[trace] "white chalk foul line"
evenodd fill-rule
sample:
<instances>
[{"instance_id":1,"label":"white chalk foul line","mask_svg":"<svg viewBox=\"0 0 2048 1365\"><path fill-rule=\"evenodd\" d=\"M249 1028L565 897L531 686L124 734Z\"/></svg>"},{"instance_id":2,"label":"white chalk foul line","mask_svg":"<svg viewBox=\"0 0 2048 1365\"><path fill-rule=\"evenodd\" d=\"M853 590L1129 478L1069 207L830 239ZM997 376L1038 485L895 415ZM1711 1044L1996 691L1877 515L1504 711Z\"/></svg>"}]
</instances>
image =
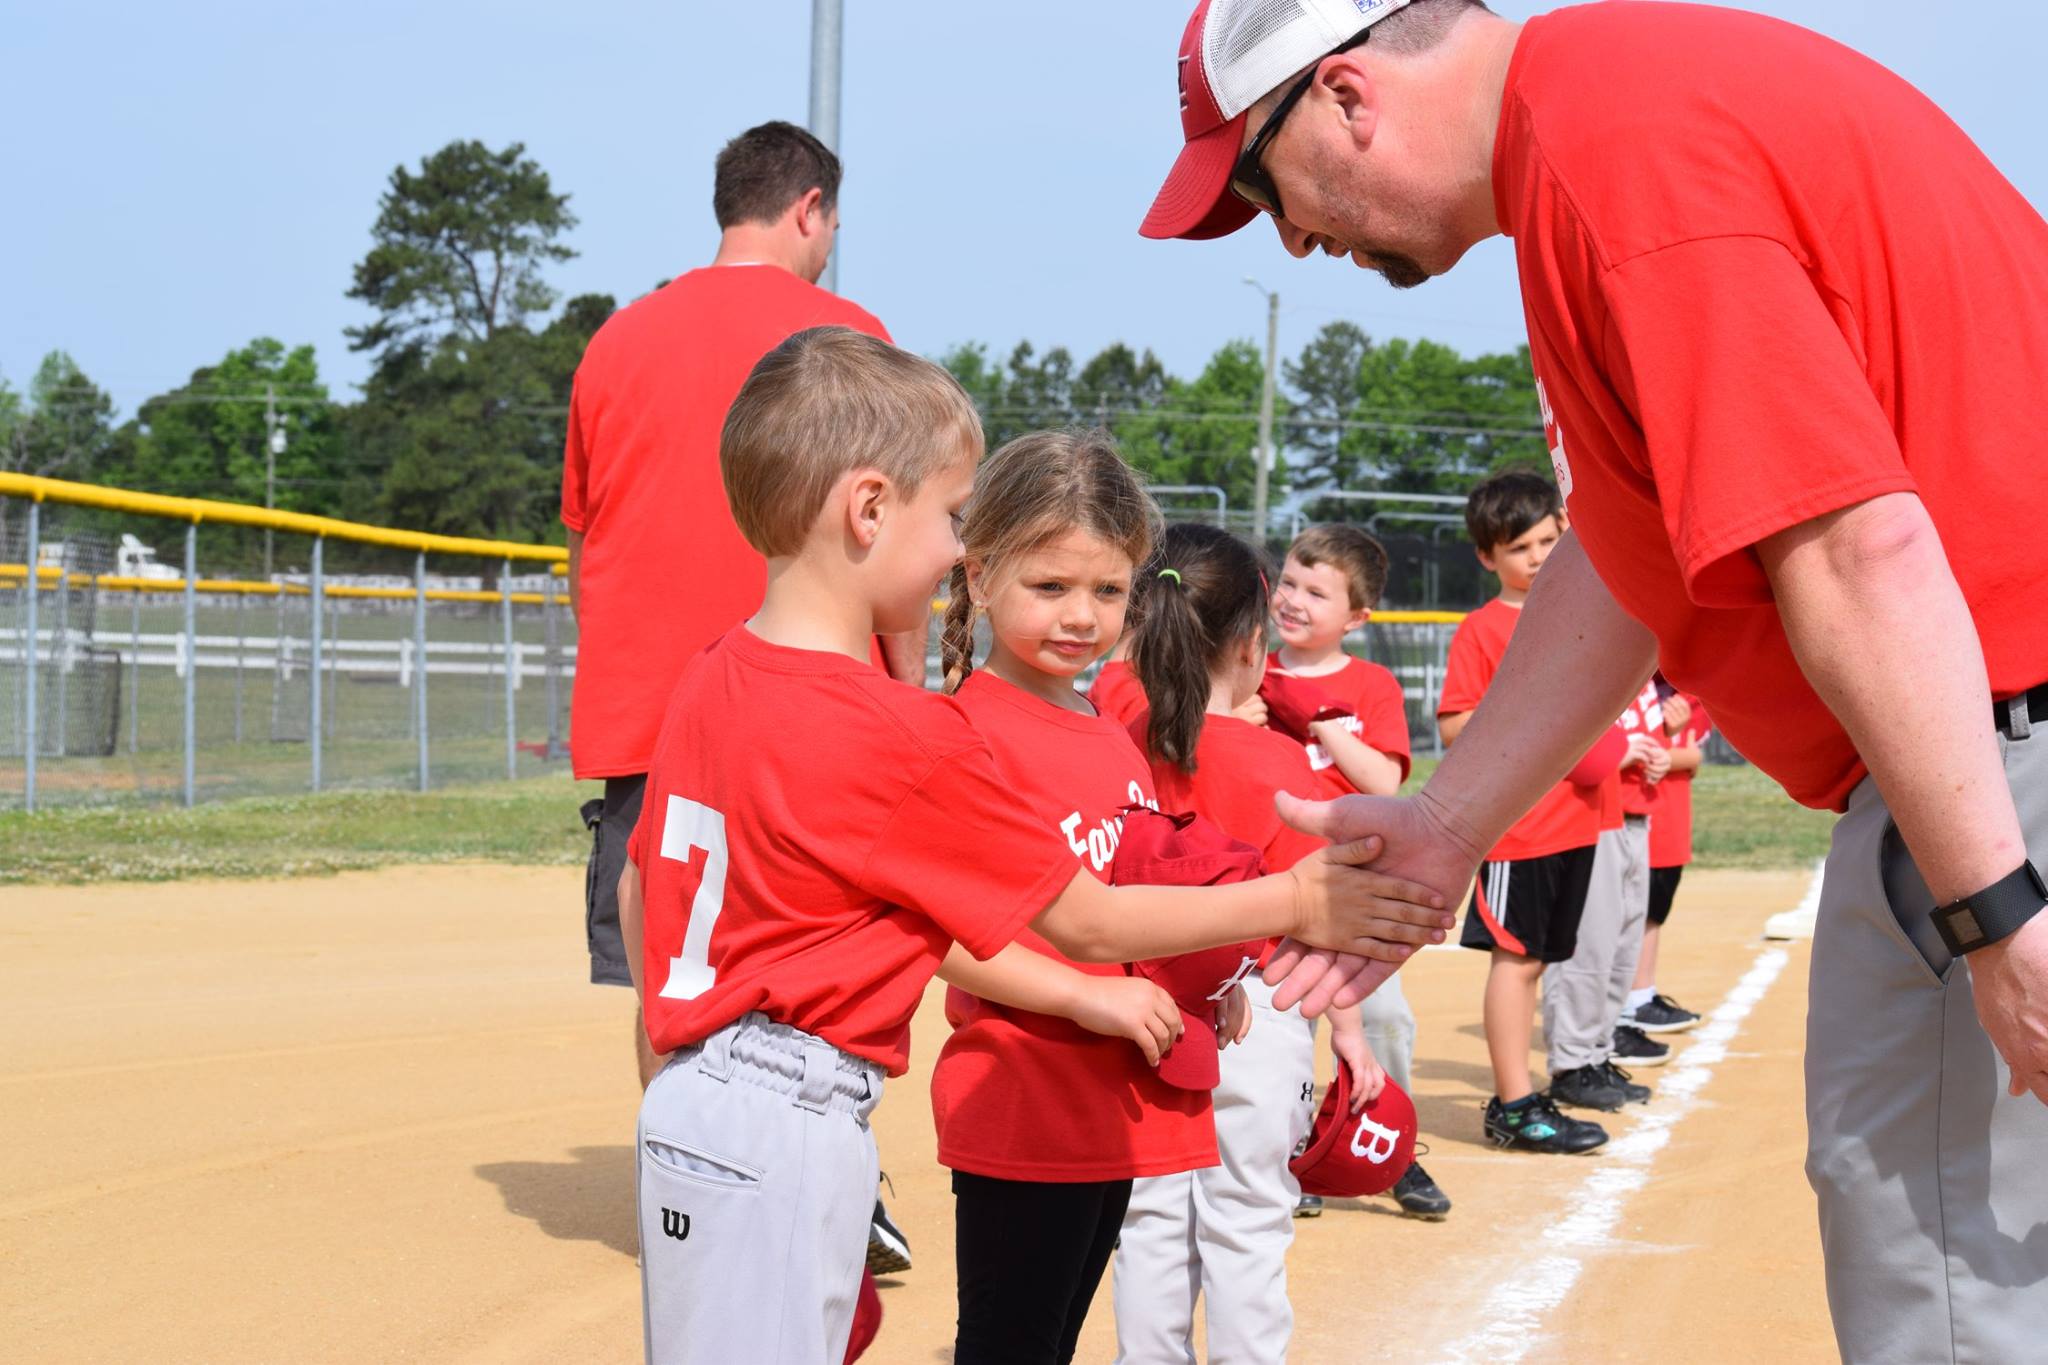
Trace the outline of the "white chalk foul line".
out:
<instances>
[{"instance_id":1,"label":"white chalk foul line","mask_svg":"<svg viewBox=\"0 0 2048 1365\"><path fill-rule=\"evenodd\" d=\"M1606 1245L1630 1197L1648 1182L1654 1157L1668 1144L1673 1129L1699 1105L1698 1097L1752 1010L1778 978L1788 959L1787 949L1769 944L1759 950L1745 973L1691 1039L1680 1060L1658 1078L1656 1101L1632 1130L1586 1159L1595 1167L1579 1185L1569 1205L1571 1211L1549 1228L1542 1241L1550 1251L1532 1261L1523 1259L1503 1268L1477 1318L1484 1326L1442 1350L1441 1361L1513 1365L1538 1343L1538 1329L1578 1281L1586 1253ZM1816 907L1821 892L1821 872L1817 866L1800 908Z\"/></svg>"}]
</instances>

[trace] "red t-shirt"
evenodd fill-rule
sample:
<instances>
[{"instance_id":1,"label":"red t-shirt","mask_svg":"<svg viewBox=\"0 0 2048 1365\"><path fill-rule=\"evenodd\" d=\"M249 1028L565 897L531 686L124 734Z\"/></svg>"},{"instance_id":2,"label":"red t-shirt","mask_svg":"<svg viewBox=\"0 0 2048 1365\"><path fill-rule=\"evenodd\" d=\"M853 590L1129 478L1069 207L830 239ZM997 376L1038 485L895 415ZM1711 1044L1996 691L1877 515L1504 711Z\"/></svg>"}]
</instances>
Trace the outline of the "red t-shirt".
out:
<instances>
[{"instance_id":1,"label":"red t-shirt","mask_svg":"<svg viewBox=\"0 0 2048 1365\"><path fill-rule=\"evenodd\" d=\"M572 693L571 746L574 773L582 779L646 772L670 692L690 658L758 608L765 588L765 562L742 538L727 506L718 460L719 439L728 408L757 360L794 332L816 325L840 324L887 339L882 325L864 310L776 266L756 265L696 269L614 314L591 340L576 373L567 428L561 500L561 522L585 536L579 564L577 676Z\"/></svg>"},{"instance_id":2,"label":"red t-shirt","mask_svg":"<svg viewBox=\"0 0 2048 1365\"><path fill-rule=\"evenodd\" d=\"M951 941L986 959L1012 940L1075 876L1068 846L1020 801L955 702L887 679L854 658L772 645L737 626L689 664L670 699L628 854L643 872L645 889L644 1002L649 1039L658 1053L701 1040L746 1012L759 1011L900 1074L907 1066L910 1019Z\"/></svg>"},{"instance_id":3,"label":"red t-shirt","mask_svg":"<svg viewBox=\"0 0 2048 1365\"><path fill-rule=\"evenodd\" d=\"M1208 715L1196 745L1196 772L1190 776L1162 758L1151 757L1151 770L1162 810L1171 813L1192 812L1201 815L1231 836L1259 849L1269 872L1281 872L1325 846L1326 841L1298 832L1279 818L1273 798L1279 790L1315 800L1328 795L1308 766L1303 747L1282 735L1231 716ZM1132 719L1128 728L1133 740L1143 747L1149 710Z\"/></svg>"},{"instance_id":4,"label":"red t-shirt","mask_svg":"<svg viewBox=\"0 0 2048 1365\"><path fill-rule=\"evenodd\" d=\"M1562 781L1550 790L1501 839L1487 855L1488 861L1521 860L1550 855L1595 843L1602 827L1602 790L1616 781L1611 775L1602 783L1587 787ZM1438 705L1439 716L1467 713L1477 707L1501 662L1522 611L1495 598L1466 617L1457 628L1449 650L1443 689ZM1612 824L1620 825L1618 813Z\"/></svg>"},{"instance_id":5,"label":"red t-shirt","mask_svg":"<svg viewBox=\"0 0 2048 1365\"><path fill-rule=\"evenodd\" d=\"M1013 1009L949 987L946 1012L956 1028L941 1049L932 1078L931 1097L942 1166L994 1178L1046 1182L1104 1181L1174 1173L1215 1164L1218 1160L1211 1097L1163 1083L1133 1041L1092 1033L1070 1020ZM986 742L1011 789L1042 825L1066 845L1074 862L1107 884L1126 805L1156 805L1147 764L1121 725L1106 716L1084 716L1049 704L986 672L975 672L955 697ZM1073 963L1028 928L1017 942L1089 975L1122 978L1120 965Z\"/></svg>"},{"instance_id":6,"label":"red t-shirt","mask_svg":"<svg viewBox=\"0 0 2048 1365\"><path fill-rule=\"evenodd\" d=\"M1650 827L1650 866L1655 867L1681 866L1690 862L1692 855L1692 784L1695 773L1672 771L1660 785L1660 804ZM1705 706L1698 698L1686 695L1693 710L1686 726L1668 739L1672 748L1700 747L1712 732L1712 725Z\"/></svg>"},{"instance_id":7,"label":"red t-shirt","mask_svg":"<svg viewBox=\"0 0 2048 1365\"><path fill-rule=\"evenodd\" d=\"M1647 684L1623 713L1617 723L1626 736L1645 733L1661 746L1669 748L1664 729L1661 699L1653 682ZM1645 779L1643 765L1634 765L1619 773L1621 808L1627 814L1662 817L1661 799L1662 783L1650 783Z\"/></svg>"},{"instance_id":8,"label":"red t-shirt","mask_svg":"<svg viewBox=\"0 0 2048 1365\"><path fill-rule=\"evenodd\" d=\"M1352 711L1352 718L1343 722L1345 728L1379 753L1397 761L1403 782L1411 769L1410 739L1403 688L1389 669L1353 655L1335 672L1312 675L1291 672L1282 665L1277 651L1269 656L1267 669L1322 690L1336 706ZM1334 761L1322 744L1311 743L1305 746L1313 770L1324 777L1329 787L1342 795L1353 790L1334 765Z\"/></svg>"},{"instance_id":9,"label":"red t-shirt","mask_svg":"<svg viewBox=\"0 0 2048 1365\"><path fill-rule=\"evenodd\" d=\"M1606 3L1559 10L1524 25L1507 79L1493 162L1498 219L1513 238L1547 439L1577 537L1620 605L1655 631L1666 676L1706 699L1731 742L1804 804L1840 809L1865 770L1847 736L1797 668L1755 546L1784 529L1885 493L1914 492L1927 507L1978 628L1994 695L2009 696L2048 678L2048 628L2038 531L2029 517L1985 512L2048 504L2048 468L2030 395L2048 372L2048 225L1955 125L1905 81L1845 47L1780 21L1722 8Z\"/></svg>"},{"instance_id":10,"label":"red t-shirt","mask_svg":"<svg viewBox=\"0 0 2048 1365\"><path fill-rule=\"evenodd\" d=\"M1148 708L1147 698L1139 681L1128 664L1119 660L1111 660L1103 664L1087 696L1100 713L1125 724Z\"/></svg>"}]
</instances>

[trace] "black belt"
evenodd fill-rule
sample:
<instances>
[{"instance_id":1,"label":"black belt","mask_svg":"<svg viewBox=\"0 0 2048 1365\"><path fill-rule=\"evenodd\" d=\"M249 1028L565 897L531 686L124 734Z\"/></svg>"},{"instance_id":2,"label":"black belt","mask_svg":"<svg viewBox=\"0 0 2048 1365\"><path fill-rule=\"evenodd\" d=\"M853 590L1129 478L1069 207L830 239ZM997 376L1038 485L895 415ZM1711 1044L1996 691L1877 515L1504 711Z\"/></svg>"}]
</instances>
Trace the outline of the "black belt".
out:
<instances>
[{"instance_id":1,"label":"black belt","mask_svg":"<svg viewBox=\"0 0 2048 1365\"><path fill-rule=\"evenodd\" d=\"M2031 726L2048 725L2048 683L2042 683L2013 698L1992 703L1995 727L2009 739L2019 737L2013 734L2013 711L2018 710L2022 702Z\"/></svg>"}]
</instances>

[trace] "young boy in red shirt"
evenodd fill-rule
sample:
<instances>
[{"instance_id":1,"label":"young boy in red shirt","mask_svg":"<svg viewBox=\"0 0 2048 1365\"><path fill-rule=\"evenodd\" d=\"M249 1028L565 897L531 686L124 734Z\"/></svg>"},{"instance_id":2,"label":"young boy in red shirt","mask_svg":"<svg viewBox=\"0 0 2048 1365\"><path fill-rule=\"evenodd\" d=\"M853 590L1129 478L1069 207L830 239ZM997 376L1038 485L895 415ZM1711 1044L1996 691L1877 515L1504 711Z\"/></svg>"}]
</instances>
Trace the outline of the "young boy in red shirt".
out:
<instances>
[{"instance_id":1,"label":"young boy in red shirt","mask_svg":"<svg viewBox=\"0 0 2048 1365\"><path fill-rule=\"evenodd\" d=\"M956 529L983 445L973 404L942 368L858 332L829 326L796 333L762 359L728 412L721 441L721 474L737 525L769 564L762 607L690 662L667 707L621 886L622 924L654 1051L674 1054L643 1095L636 1152L648 1360L810 1365L844 1356L863 1262L878 1166L868 1121L885 1077L907 1069L909 1018L953 942L984 959L1008 950L1027 925L1075 961L1130 961L1277 934L1398 962L1450 922L1427 889L1344 864L1377 850L1372 842L1307 858L1287 875L1217 887L1108 887L1077 866L1066 840L1015 796L957 703L886 679L869 665L872 636L921 628L934 590L961 552Z\"/></svg>"},{"instance_id":2,"label":"young boy in red shirt","mask_svg":"<svg viewBox=\"0 0 2048 1365\"><path fill-rule=\"evenodd\" d=\"M1410 740L1404 689L1389 669L1345 651L1344 639L1369 621L1385 589L1388 571L1387 551L1372 535L1357 527L1335 523L1313 526L1302 532L1288 549L1269 605L1280 643L1267 662L1269 676L1282 676L1318 691L1349 716L1313 727L1317 738L1306 746L1310 764L1342 793L1355 790L1376 796L1396 793L1410 770ZM1412 1063L1416 1022L1396 974L1360 1004L1366 1039L1382 1065L1403 1090L1412 1092ZM1417 1161L1389 1192L1406 1215L1433 1220L1447 1216L1452 1202ZM1320 1198L1304 1195L1305 1212L1320 1208Z\"/></svg>"},{"instance_id":3,"label":"young boy in red shirt","mask_svg":"<svg viewBox=\"0 0 2048 1365\"><path fill-rule=\"evenodd\" d=\"M1534 1090L1527 1061L1539 988L1546 965L1571 959L1592 876L1601 820L1601 785L1614 769L1614 754L1598 765L1591 755L1571 777L1557 785L1491 850L1479 870L1460 943L1492 954L1482 1013L1496 1089L1484 1112L1485 1135L1503 1147L1546 1153L1581 1153L1605 1144L1608 1135L1599 1125L1560 1114L1552 1097ZM1467 529L1482 565L1500 578L1501 594L1462 621L1452 641L1438 713L1444 744L1454 744L1498 669L1530 586L1563 532L1562 503L1553 484L1533 474L1510 471L1476 486L1466 504Z\"/></svg>"}]
</instances>

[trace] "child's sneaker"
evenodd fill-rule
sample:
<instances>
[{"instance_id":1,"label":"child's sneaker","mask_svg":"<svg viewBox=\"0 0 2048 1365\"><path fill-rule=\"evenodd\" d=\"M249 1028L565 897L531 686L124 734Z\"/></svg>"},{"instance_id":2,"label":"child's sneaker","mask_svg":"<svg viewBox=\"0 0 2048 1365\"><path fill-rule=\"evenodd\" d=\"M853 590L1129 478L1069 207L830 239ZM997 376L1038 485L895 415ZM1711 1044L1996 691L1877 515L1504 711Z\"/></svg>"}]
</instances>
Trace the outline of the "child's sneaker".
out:
<instances>
[{"instance_id":1,"label":"child's sneaker","mask_svg":"<svg viewBox=\"0 0 2048 1365\"><path fill-rule=\"evenodd\" d=\"M1547 1094L1556 1103L1611 1112L1620 1110L1630 1099L1618 1082L1606 1074L1606 1063L1565 1069L1554 1073Z\"/></svg>"},{"instance_id":2,"label":"child's sneaker","mask_svg":"<svg viewBox=\"0 0 2048 1365\"><path fill-rule=\"evenodd\" d=\"M1696 1027L1702 1021L1699 1014L1681 1007L1662 993L1657 993L1648 1001L1637 1007L1627 1021L1647 1033L1682 1032Z\"/></svg>"},{"instance_id":3,"label":"child's sneaker","mask_svg":"<svg viewBox=\"0 0 2048 1365\"><path fill-rule=\"evenodd\" d=\"M1671 1054L1670 1045L1651 1040L1640 1028L1624 1023L1615 1028L1612 1043L1612 1059L1630 1066L1659 1066L1669 1062Z\"/></svg>"},{"instance_id":4,"label":"child's sneaker","mask_svg":"<svg viewBox=\"0 0 2048 1365\"><path fill-rule=\"evenodd\" d=\"M1484 1132L1498 1147L1552 1154L1578 1154L1593 1150L1608 1141L1608 1135L1599 1125L1562 1115L1547 1095L1537 1092L1511 1104L1504 1104L1497 1096L1490 1099L1485 1111Z\"/></svg>"}]
</instances>

